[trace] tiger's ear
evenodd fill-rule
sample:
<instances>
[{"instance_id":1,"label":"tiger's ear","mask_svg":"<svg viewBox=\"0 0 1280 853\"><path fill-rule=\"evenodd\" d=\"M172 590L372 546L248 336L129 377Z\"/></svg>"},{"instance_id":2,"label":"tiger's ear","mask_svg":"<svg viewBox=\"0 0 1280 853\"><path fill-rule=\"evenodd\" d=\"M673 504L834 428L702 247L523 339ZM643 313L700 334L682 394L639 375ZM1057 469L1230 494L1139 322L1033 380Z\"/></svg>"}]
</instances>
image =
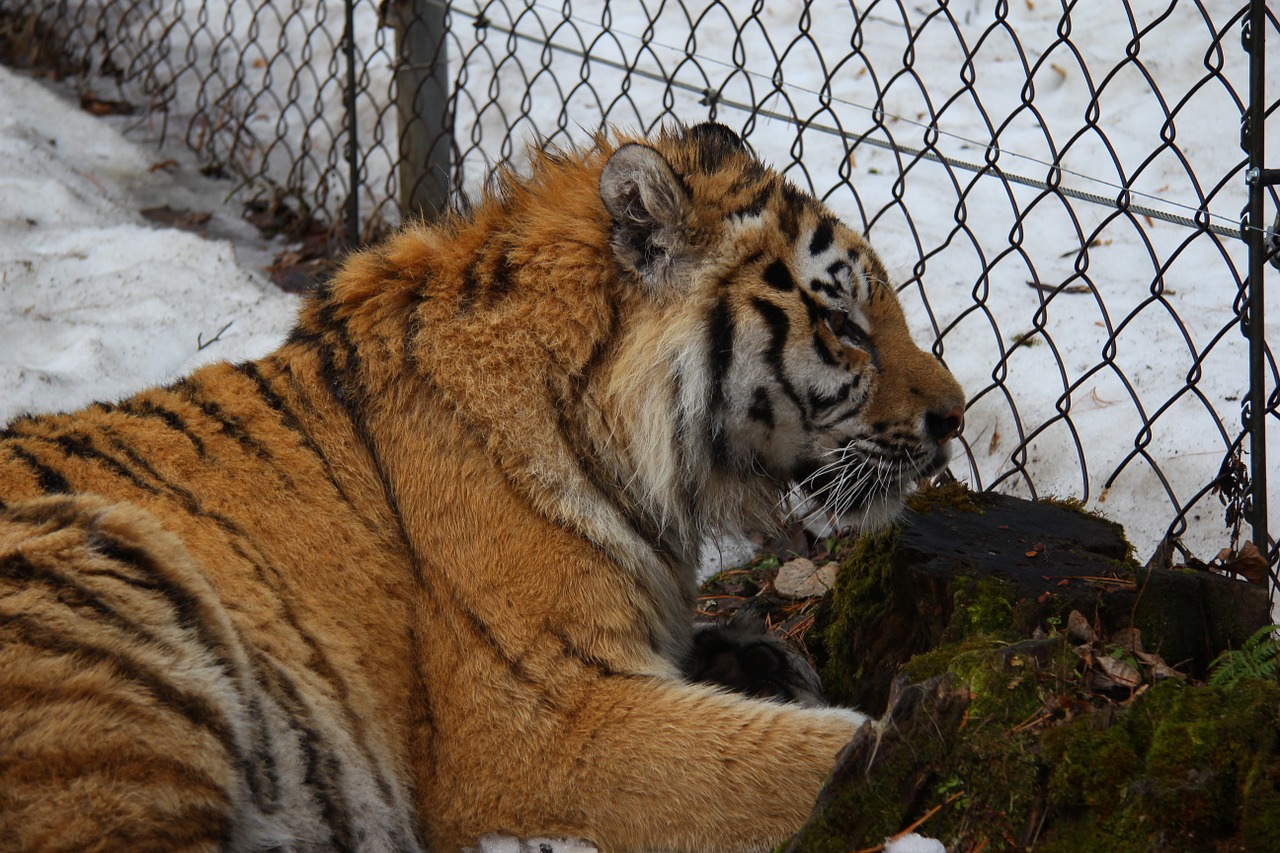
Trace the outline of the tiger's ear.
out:
<instances>
[{"instance_id":1,"label":"tiger's ear","mask_svg":"<svg viewBox=\"0 0 1280 853\"><path fill-rule=\"evenodd\" d=\"M687 189L661 154L653 148L637 143L629 143L617 149L608 160L600 177L599 188L602 200L613 221L611 244L620 263L635 274L657 295L677 286L679 262L690 254L690 239L694 225L693 205Z\"/></svg>"}]
</instances>

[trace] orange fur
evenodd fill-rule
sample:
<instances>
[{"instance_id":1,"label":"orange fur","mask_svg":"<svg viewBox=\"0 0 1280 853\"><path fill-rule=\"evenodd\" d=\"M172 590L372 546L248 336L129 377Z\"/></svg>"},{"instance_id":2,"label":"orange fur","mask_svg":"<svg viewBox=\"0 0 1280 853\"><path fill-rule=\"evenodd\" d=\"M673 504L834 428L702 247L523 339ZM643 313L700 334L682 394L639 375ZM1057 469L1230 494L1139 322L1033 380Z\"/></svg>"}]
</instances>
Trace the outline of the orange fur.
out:
<instances>
[{"instance_id":1,"label":"orange fur","mask_svg":"<svg viewBox=\"0 0 1280 853\"><path fill-rule=\"evenodd\" d=\"M763 702L678 678L689 644L694 557L707 532L770 518L791 479L809 479L813 496L868 522L891 517L911 483L946 461L938 446L955 427L964 396L944 368L913 345L880 263L862 240L758 163L724 129L702 126L642 140L599 138L593 150L536 157L533 174L438 227L417 226L349 260L334 282L308 301L295 331L278 351L252 364L210 366L175 384L75 413L16 419L0 438L0 828L0 849L457 849L487 832L579 835L611 851L767 850L800 825L837 752L862 720L855 712Z\"/></svg>"}]
</instances>

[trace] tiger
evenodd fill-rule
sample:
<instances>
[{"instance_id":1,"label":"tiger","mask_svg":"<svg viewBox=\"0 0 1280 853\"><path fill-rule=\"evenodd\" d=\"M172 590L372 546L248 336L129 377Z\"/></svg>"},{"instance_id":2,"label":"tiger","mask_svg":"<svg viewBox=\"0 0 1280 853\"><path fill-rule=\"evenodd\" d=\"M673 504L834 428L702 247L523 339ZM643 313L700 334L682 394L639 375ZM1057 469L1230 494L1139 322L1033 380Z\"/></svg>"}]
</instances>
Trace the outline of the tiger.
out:
<instances>
[{"instance_id":1,"label":"tiger","mask_svg":"<svg viewBox=\"0 0 1280 853\"><path fill-rule=\"evenodd\" d=\"M291 334L264 358L211 364L166 385L69 413L17 416L0 431L0 850L456 851L489 834L579 837L606 851L766 851L800 827L839 751L869 719L857 710L775 701L689 678L699 545L713 532L775 523L800 500L864 527L889 522L918 482L944 469L964 416L965 394L940 359L915 345L885 267L862 236L764 162L727 126L671 124L648 135L604 129L583 144L531 151L528 167L506 171L478 200L431 223L412 221L383 243L352 253L334 276L305 299Z\"/></svg>"}]
</instances>

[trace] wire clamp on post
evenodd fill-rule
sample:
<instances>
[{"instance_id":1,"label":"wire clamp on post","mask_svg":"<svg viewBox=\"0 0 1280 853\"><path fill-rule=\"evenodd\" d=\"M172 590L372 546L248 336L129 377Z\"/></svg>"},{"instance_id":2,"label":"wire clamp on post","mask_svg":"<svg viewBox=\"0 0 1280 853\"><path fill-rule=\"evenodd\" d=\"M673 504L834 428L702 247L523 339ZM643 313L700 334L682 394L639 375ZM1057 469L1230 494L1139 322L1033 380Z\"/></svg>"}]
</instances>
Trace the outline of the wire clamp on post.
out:
<instances>
[{"instance_id":1,"label":"wire clamp on post","mask_svg":"<svg viewBox=\"0 0 1280 853\"><path fill-rule=\"evenodd\" d=\"M1246 184L1251 185L1272 186L1280 184L1280 169L1264 168L1260 168L1255 166L1247 169L1245 173L1245 180Z\"/></svg>"}]
</instances>

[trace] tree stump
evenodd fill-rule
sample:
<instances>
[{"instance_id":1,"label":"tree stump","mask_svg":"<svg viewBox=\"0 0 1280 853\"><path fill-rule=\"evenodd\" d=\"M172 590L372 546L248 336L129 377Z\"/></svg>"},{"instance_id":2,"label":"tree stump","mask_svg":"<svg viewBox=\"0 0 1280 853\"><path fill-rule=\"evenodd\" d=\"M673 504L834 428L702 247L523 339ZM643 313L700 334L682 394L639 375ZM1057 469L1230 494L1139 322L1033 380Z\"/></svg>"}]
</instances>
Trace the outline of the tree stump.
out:
<instances>
[{"instance_id":1,"label":"tree stump","mask_svg":"<svg viewBox=\"0 0 1280 853\"><path fill-rule=\"evenodd\" d=\"M1264 590L1203 571L1140 567L1119 527L1062 503L1036 503L950 488L923 493L903 524L843 549L835 588L825 597L806 640L821 664L825 690L836 701L884 715L878 727L865 727L843 753L805 828L780 849L788 851L873 851L898 832L913 830L941 839L951 851L1173 851L1280 850L1280 681L1242 678L1214 687L1200 682L1219 651L1239 648L1270 619Z\"/></svg>"},{"instance_id":2,"label":"tree stump","mask_svg":"<svg viewBox=\"0 0 1280 853\"><path fill-rule=\"evenodd\" d=\"M1122 628L1137 628L1145 651L1196 678L1204 677L1212 660L1226 648L1240 648L1253 633L1270 622L1266 589L1207 572L1182 569L1145 568L1136 563L1120 526L1062 502L1033 502L1002 495L972 493L957 485L929 488L914 499L900 524L882 533L862 537L842 563L836 587L820 608L807 640L820 666L827 693L876 715L884 710L891 682L909 658L981 634L1010 641L1064 630L1073 610L1083 616L1098 637L1109 637Z\"/></svg>"}]
</instances>

